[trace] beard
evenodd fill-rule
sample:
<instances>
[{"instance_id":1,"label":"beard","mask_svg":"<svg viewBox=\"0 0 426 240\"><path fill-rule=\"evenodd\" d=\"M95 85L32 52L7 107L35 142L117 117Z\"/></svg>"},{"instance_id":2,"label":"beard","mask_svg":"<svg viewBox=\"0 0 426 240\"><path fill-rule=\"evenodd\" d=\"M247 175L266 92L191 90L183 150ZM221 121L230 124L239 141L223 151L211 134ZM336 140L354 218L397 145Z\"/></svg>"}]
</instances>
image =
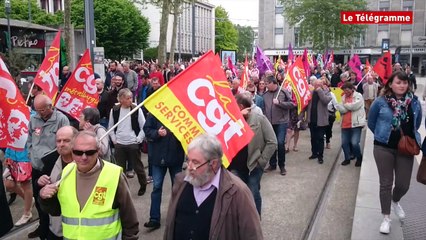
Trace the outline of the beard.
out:
<instances>
[{"instance_id":1,"label":"beard","mask_svg":"<svg viewBox=\"0 0 426 240\"><path fill-rule=\"evenodd\" d=\"M198 188L203 186L210 181L213 177L213 170L212 172L211 167L208 168L208 169L201 174L197 176L193 176L190 174L190 170L188 167L186 170L186 179L189 183L195 187L199 187Z\"/></svg>"}]
</instances>

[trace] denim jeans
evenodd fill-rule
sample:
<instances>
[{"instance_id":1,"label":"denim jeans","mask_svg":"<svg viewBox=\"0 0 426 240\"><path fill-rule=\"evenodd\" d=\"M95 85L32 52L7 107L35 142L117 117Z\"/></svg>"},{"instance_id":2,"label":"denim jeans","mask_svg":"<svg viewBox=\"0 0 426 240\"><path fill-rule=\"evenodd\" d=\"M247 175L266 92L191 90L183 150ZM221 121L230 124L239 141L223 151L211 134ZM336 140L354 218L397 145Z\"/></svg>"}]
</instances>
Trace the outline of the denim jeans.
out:
<instances>
[{"instance_id":1,"label":"denim jeans","mask_svg":"<svg viewBox=\"0 0 426 240\"><path fill-rule=\"evenodd\" d=\"M161 209L162 194L162 190L164 178L168 168L169 170L170 177L171 179L172 185L173 187L174 179L176 174L182 171L182 166L171 166L173 167L160 166L152 165L153 188L151 195L150 221L157 222L159 223L161 218L160 207Z\"/></svg>"},{"instance_id":2,"label":"denim jeans","mask_svg":"<svg viewBox=\"0 0 426 240\"><path fill-rule=\"evenodd\" d=\"M100 125L104 127L106 129L108 129L109 119L105 117L106 118L101 118L99 121Z\"/></svg>"},{"instance_id":3,"label":"denim jeans","mask_svg":"<svg viewBox=\"0 0 426 240\"><path fill-rule=\"evenodd\" d=\"M362 129L361 127L356 127L358 128L343 128L341 131L341 135L342 147L344 154L344 159L349 161L351 157L351 153L355 156L357 160L362 160L362 155L360 147L360 141Z\"/></svg>"},{"instance_id":4,"label":"denim jeans","mask_svg":"<svg viewBox=\"0 0 426 240\"><path fill-rule=\"evenodd\" d=\"M260 192L260 183L263 173L263 169L259 166L257 166L254 170L249 173L250 174L239 172L241 171L234 170L230 171L235 175L237 176L245 183L246 183L252 193L259 216L261 216L261 212L262 200Z\"/></svg>"},{"instance_id":5,"label":"denim jeans","mask_svg":"<svg viewBox=\"0 0 426 240\"><path fill-rule=\"evenodd\" d=\"M269 163L272 168L276 168L277 164L277 154L278 156L278 166L281 168L285 167L285 141L288 124L284 123L285 124L276 124L272 125L274 131L277 139L278 145L278 150L274 152L274 153L270 159Z\"/></svg>"}]
</instances>

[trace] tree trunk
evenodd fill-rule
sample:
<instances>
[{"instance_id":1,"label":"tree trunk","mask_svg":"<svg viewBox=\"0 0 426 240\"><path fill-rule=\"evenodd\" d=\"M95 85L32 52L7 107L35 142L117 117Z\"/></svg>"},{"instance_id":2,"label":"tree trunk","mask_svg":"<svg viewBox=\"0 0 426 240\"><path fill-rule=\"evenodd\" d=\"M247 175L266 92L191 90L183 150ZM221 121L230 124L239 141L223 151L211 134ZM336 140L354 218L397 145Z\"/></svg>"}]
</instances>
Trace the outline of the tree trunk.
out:
<instances>
[{"instance_id":1,"label":"tree trunk","mask_svg":"<svg viewBox=\"0 0 426 240\"><path fill-rule=\"evenodd\" d=\"M176 45L177 31L179 16L180 12L178 10L177 3L174 3L177 5L174 5L174 14L173 12L174 18L173 27L171 43L170 51L170 55L169 57L170 61L168 62L173 63L175 58L176 57L174 57Z\"/></svg>"},{"instance_id":2,"label":"tree trunk","mask_svg":"<svg viewBox=\"0 0 426 240\"><path fill-rule=\"evenodd\" d=\"M163 2L162 9L160 25L160 32L158 50L158 63L162 66L165 62L166 58L166 54L167 48L166 50L167 44L167 32L169 16L170 8L170 0L164 0Z\"/></svg>"},{"instance_id":3,"label":"tree trunk","mask_svg":"<svg viewBox=\"0 0 426 240\"><path fill-rule=\"evenodd\" d=\"M73 59L71 55L72 51L72 45L71 30L72 32L71 23L71 0L64 0L64 39L66 46L66 51L67 61L68 65L73 65Z\"/></svg>"}]
</instances>

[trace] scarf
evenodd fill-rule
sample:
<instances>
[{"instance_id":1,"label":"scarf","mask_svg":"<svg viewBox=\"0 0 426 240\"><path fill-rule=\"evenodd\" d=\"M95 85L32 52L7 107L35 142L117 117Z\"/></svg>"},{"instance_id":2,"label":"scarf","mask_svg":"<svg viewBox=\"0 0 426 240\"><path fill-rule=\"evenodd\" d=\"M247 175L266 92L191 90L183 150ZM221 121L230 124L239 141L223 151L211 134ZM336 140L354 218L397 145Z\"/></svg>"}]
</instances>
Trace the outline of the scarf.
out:
<instances>
[{"instance_id":1,"label":"scarf","mask_svg":"<svg viewBox=\"0 0 426 240\"><path fill-rule=\"evenodd\" d=\"M402 121L406 122L405 123L409 121L408 110L408 108L412 100L413 96L412 92L407 92L401 99L397 99L395 95L389 95L385 96L386 100L387 100L388 104L393 111L392 122L392 126L394 130L395 130L399 129Z\"/></svg>"}]
</instances>

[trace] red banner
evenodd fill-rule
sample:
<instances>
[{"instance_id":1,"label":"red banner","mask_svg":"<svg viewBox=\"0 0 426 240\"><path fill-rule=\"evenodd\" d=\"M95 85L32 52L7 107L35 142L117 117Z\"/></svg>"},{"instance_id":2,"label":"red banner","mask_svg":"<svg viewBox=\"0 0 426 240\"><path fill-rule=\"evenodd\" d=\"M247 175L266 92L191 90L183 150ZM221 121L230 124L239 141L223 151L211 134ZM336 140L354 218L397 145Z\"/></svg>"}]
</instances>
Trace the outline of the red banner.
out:
<instances>
[{"instance_id":1,"label":"red banner","mask_svg":"<svg viewBox=\"0 0 426 240\"><path fill-rule=\"evenodd\" d=\"M46 55L39 70L38 71L36 76L34 80L34 84L35 84L42 88L44 92L49 98L54 99L54 98L58 91L59 73L60 64L59 66L60 50L60 32L58 32L54 39L50 48Z\"/></svg>"},{"instance_id":2,"label":"red banner","mask_svg":"<svg viewBox=\"0 0 426 240\"><path fill-rule=\"evenodd\" d=\"M382 80L383 84L386 84L389 78L392 74L392 57L390 53L391 52L386 52L383 56L379 58L376 64L374 65L373 70L379 75Z\"/></svg>"},{"instance_id":3,"label":"red banner","mask_svg":"<svg viewBox=\"0 0 426 240\"><path fill-rule=\"evenodd\" d=\"M307 81L303 63L301 57L298 57L295 62L289 68L285 81L289 83L292 89L297 102L298 108L298 113L299 115L308 104L312 96L310 91L309 86Z\"/></svg>"},{"instance_id":4,"label":"red banner","mask_svg":"<svg viewBox=\"0 0 426 240\"><path fill-rule=\"evenodd\" d=\"M28 136L28 127L30 116L30 111L15 82L12 78L3 60L0 57L0 97L3 99L0 102L0 148L11 148L15 150L20 150L24 149Z\"/></svg>"},{"instance_id":5,"label":"red banner","mask_svg":"<svg viewBox=\"0 0 426 240\"><path fill-rule=\"evenodd\" d=\"M225 75L221 67L221 59L210 50L171 81L156 91L150 97L145 100L144 106L158 119L168 128L172 131L179 140L186 152L188 144L196 137L205 132L216 135L222 144L224 153L223 163L225 167L228 167L233 158L242 148L248 144L253 136L253 133L241 114L240 110L234 99Z\"/></svg>"},{"instance_id":6,"label":"red banner","mask_svg":"<svg viewBox=\"0 0 426 240\"><path fill-rule=\"evenodd\" d=\"M67 82L62 91L59 95L56 102L55 107L60 110L64 111L74 118L78 120L80 116L83 109L90 107L96 107L99 101L99 97L96 86L93 69L90 57L90 51L87 49L84 54L77 66L77 67Z\"/></svg>"}]
</instances>

